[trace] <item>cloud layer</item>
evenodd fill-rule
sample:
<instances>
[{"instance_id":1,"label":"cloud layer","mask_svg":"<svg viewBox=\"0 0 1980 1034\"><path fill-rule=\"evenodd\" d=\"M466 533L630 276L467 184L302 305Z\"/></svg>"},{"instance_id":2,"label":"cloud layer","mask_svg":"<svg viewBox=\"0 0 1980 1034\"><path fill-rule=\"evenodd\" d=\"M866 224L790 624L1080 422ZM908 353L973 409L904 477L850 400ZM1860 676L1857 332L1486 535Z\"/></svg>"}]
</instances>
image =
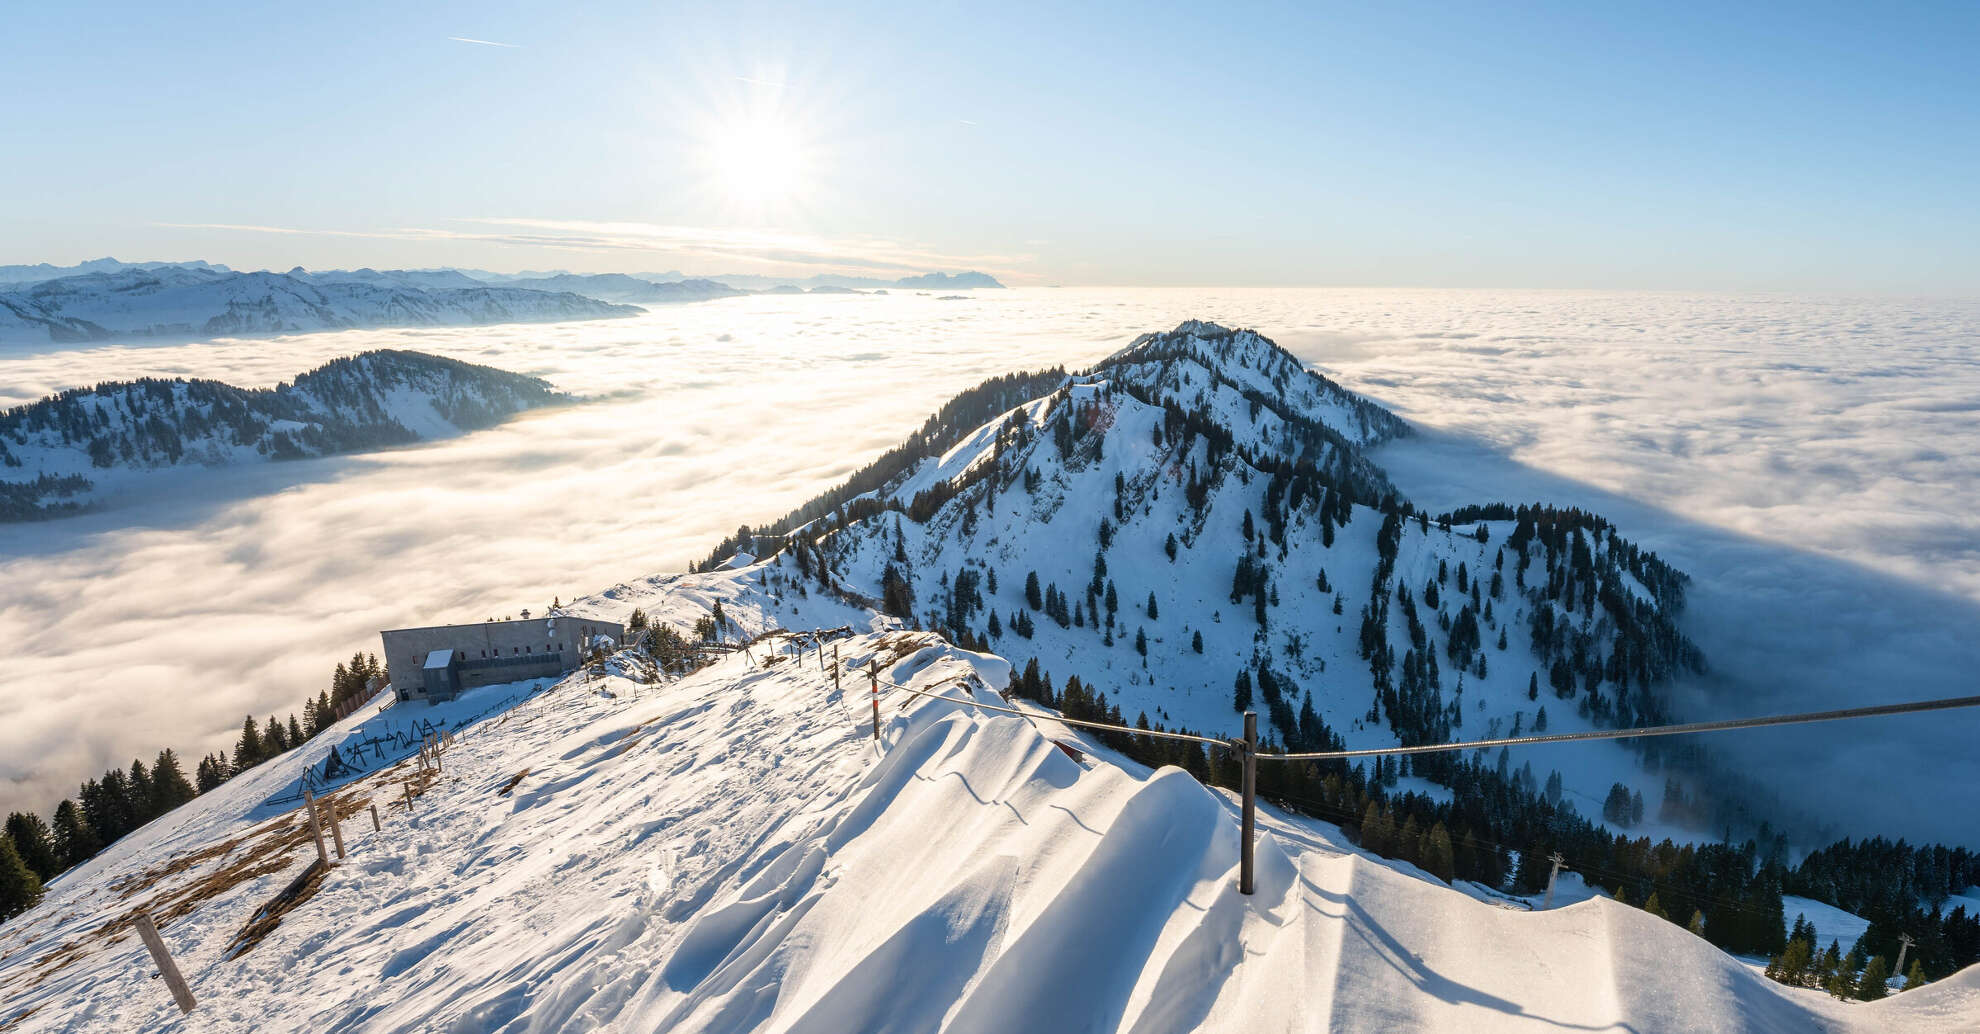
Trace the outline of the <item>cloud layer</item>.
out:
<instances>
[{"instance_id":1,"label":"cloud layer","mask_svg":"<svg viewBox=\"0 0 1980 1034\"><path fill-rule=\"evenodd\" d=\"M76 349L10 357L0 405L100 379L185 374L267 386L336 355L382 346L420 349L536 374L600 401L424 448L255 470L155 475L145 496L114 512L42 525L0 526L0 635L14 646L0 689L0 807L46 806L83 776L169 744L190 756L228 744L244 713L289 712L351 651L377 649L377 628L508 614L685 564L738 524L776 516L892 446L955 390L1010 369L1092 362L1138 333L1197 316L1255 327L1435 433L1383 455L1406 490L1433 507L1491 497L1584 501L1697 576L1692 621L1717 670L1692 707L1735 711L1954 694L1980 665L1966 634L1980 607L1980 370L1969 346L1980 320L1976 305L1562 292L1043 290L982 293L960 302L921 297L756 297L660 310L637 321L312 335L264 341ZM1954 735L1970 718L1769 734L1739 747L1791 793L1812 772L1819 792L1888 791L1895 757L1948 774L1976 764ZM1955 837L1961 830L1925 815L1878 817L1915 833Z\"/></svg>"}]
</instances>

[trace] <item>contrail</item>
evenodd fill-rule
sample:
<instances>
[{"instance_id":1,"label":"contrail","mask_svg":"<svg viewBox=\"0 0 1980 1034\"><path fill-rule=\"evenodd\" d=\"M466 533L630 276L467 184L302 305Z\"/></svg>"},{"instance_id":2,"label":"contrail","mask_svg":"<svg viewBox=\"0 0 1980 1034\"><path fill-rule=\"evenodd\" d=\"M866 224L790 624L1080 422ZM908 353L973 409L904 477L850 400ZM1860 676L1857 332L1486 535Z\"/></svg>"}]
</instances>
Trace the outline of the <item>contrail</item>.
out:
<instances>
[{"instance_id":1,"label":"contrail","mask_svg":"<svg viewBox=\"0 0 1980 1034\"><path fill-rule=\"evenodd\" d=\"M472 44L511 49L518 49L520 45L464 37L450 36L448 40Z\"/></svg>"}]
</instances>

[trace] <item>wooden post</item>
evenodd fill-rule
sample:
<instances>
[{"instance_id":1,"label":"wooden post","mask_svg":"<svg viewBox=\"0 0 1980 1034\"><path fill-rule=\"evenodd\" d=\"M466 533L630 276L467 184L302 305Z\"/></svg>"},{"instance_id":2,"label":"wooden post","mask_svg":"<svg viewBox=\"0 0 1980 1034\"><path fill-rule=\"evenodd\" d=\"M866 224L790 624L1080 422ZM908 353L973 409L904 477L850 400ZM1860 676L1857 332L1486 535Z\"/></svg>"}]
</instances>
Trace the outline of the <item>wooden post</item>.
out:
<instances>
[{"instance_id":1,"label":"wooden post","mask_svg":"<svg viewBox=\"0 0 1980 1034\"><path fill-rule=\"evenodd\" d=\"M1244 717L1244 737L1242 753L1242 772L1241 857L1239 890L1241 894L1252 895L1255 889L1255 872L1254 843L1256 822L1255 811L1257 733L1257 716L1255 711L1246 711Z\"/></svg>"},{"instance_id":2,"label":"wooden post","mask_svg":"<svg viewBox=\"0 0 1980 1034\"><path fill-rule=\"evenodd\" d=\"M878 700L878 694L879 690L877 672L877 662L869 661L869 672L871 680L871 695L873 730L873 739L877 742L880 738L880 714Z\"/></svg>"},{"instance_id":3,"label":"wooden post","mask_svg":"<svg viewBox=\"0 0 1980 1034\"><path fill-rule=\"evenodd\" d=\"M326 869L329 865L328 853L323 837L320 823L313 796L305 788L304 797L307 819L320 861Z\"/></svg>"},{"instance_id":4,"label":"wooden post","mask_svg":"<svg viewBox=\"0 0 1980 1034\"><path fill-rule=\"evenodd\" d=\"M409 814L413 810L414 806L413 796L410 787L410 780L402 783L405 794L406 802Z\"/></svg>"},{"instance_id":5,"label":"wooden post","mask_svg":"<svg viewBox=\"0 0 1980 1034\"><path fill-rule=\"evenodd\" d=\"M840 670L841 666L839 662L838 647L836 643L834 645L834 656L831 670L834 682L835 692L841 692L840 677Z\"/></svg>"},{"instance_id":6,"label":"wooden post","mask_svg":"<svg viewBox=\"0 0 1980 1034\"><path fill-rule=\"evenodd\" d=\"M196 1002L182 975L172 959L150 916L140 911L133 920L140 937L150 953L160 973L182 1014L188 1014L194 1009Z\"/></svg>"},{"instance_id":7,"label":"wooden post","mask_svg":"<svg viewBox=\"0 0 1980 1034\"><path fill-rule=\"evenodd\" d=\"M341 832L341 824L334 798L327 799L328 820L336 853L340 861L346 859L346 852Z\"/></svg>"},{"instance_id":8,"label":"wooden post","mask_svg":"<svg viewBox=\"0 0 1980 1034\"><path fill-rule=\"evenodd\" d=\"M373 803L369 805L370 815L373 821L375 833L382 832L382 825L376 805Z\"/></svg>"}]
</instances>

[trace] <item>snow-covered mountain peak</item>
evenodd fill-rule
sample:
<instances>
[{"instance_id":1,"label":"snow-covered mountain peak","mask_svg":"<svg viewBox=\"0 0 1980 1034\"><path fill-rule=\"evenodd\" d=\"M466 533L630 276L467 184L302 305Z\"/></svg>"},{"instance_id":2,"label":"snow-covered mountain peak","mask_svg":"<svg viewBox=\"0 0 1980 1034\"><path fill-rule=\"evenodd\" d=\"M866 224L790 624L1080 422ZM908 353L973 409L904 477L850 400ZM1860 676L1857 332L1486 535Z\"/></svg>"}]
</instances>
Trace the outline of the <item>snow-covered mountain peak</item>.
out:
<instances>
[{"instance_id":1,"label":"snow-covered mountain peak","mask_svg":"<svg viewBox=\"0 0 1980 1034\"><path fill-rule=\"evenodd\" d=\"M1262 406L1274 409L1281 418L1315 422L1357 446L1371 446L1409 433L1407 424L1385 408L1334 383L1255 330L1227 328L1212 322L1189 320L1166 332L1142 334L1126 347L1095 366L1094 373L1127 379L1144 389L1170 394L1185 392L1201 395L1206 388L1222 388L1246 400L1247 409ZM1191 377L1192 370L1201 370L1201 377Z\"/></svg>"}]
</instances>

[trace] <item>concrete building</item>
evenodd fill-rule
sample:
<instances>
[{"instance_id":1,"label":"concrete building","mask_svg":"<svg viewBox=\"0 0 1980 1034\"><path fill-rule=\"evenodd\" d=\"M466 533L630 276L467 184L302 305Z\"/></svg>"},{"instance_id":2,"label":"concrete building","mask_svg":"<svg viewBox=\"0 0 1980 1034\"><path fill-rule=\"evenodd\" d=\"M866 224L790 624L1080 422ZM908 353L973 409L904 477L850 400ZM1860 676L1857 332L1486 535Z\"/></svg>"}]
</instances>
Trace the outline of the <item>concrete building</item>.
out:
<instances>
[{"instance_id":1,"label":"concrete building","mask_svg":"<svg viewBox=\"0 0 1980 1034\"><path fill-rule=\"evenodd\" d=\"M553 615L545 618L388 630L380 632L387 671L398 701L444 701L474 687L563 674L577 667L587 647L603 636L616 643L623 639L623 626L613 622L568 615Z\"/></svg>"}]
</instances>

